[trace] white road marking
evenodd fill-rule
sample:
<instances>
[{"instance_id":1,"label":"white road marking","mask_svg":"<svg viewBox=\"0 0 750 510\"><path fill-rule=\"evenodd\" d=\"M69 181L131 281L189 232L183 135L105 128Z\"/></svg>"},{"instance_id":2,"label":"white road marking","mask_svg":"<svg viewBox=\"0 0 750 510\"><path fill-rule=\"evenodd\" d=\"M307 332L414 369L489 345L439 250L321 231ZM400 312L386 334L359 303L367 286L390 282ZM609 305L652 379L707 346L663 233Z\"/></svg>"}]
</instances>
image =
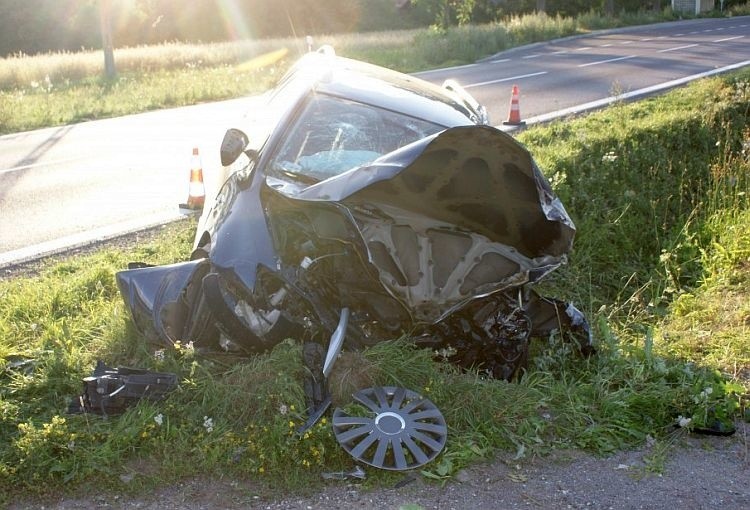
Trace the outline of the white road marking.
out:
<instances>
[{"instance_id":1,"label":"white road marking","mask_svg":"<svg viewBox=\"0 0 750 510\"><path fill-rule=\"evenodd\" d=\"M694 35L700 33L697 31L692 31L694 32L689 32L688 36L689 35Z\"/></svg>"},{"instance_id":2,"label":"white road marking","mask_svg":"<svg viewBox=\"0 0 750 510\"><path fill-rule=\"evenodd\" d=\"M745 36L737 36L733 37L725 38L721 39L712 41L714 43L724 42L727 41L739 39L743 38Z\"/></svg>"},{"instance_id":3,"label":"white road marking","mask_svg":"<svg viewBox=\"0 0 750 510\"><path fill-rule=\"evenodd\" d=\"M607 44L606 44L599 46L603 48L613 46L613 44L611 43Z\"/></svg>"},{"instance_id":4,"label":"white road marking","mask_svg":"<svg viewBox=\"0 0 750 510\"><path fill-rule=\"evenodd\" d=\"M708 30L703 30L703 34L704 33L712 32L714 30L712 29L706 29Z\"/></svg>"},{"instance_id":5,"label":"white road marking","mask_svg":"<svg viewBox=\"0 0 750 510\"><path fill-rule=\"evenodd\" d=\"M526 119L526 124L528 125L540 123L594 109L603 107L616 102L631 98L658 92L679 86L695 80L734 70L750 65L750 60L746 60L735 64L678 79L637 90L572 107ZM509 131L515 129L500 125L496 127Z\"/></svg>"},{"instance_id":6,"label":"white road marking","mask_svg":"<svg viewBox=\"0 0 750 510\"><path fill-rule=\"evenodd\" d=\"M494 63L492 64L498 63L502 63L510 61L512 59L506 58L502 59L499 59L490 61L490 63Z\"/></svg>"},{"instance_id":7,"label":"white road marking","mask_svg":"<svg viewBox=\"0 0 750 510\"><path fill-rule=\"evenodd\" d=\"M667 49L657 51L657 53L662 53L680 50L693 47L698 46L698 44L689 44L691 45L686 45L678 47L675 47Z\"/></svg>"},{"instance_id":8,"label":"white road marking","mask_svg":"<svg viewBox=\"0 0 750 510\"><path fill-rule=\"evenodd\" d=\"M520 58L524 59L533 59L542 56L541 54L532 54L534 55L530 55L522 57Z\"/></svg>"},{"instance_id":9,"label":"white road marking","mask_svg":"<svg viewBox=\"0 0 750 510\"><path fill-rule=\"evenodd\" d=\"M631 44L634 42L629 40L630 41L624 41L620 44L625 45Z\"/></svg>"},{"instance_id":10,"label":"white road marking","mask_svg":"<svg viewBox=\"0 0 750 510\"><path fill-rule=\"evenodd\" d=\"M660 36L656 38L658 40L665 39L668 37L666 36Z\"/></svg>"},{"instance_id":11,"label":"white road marking","mask_svg":"<svg viewBox=\"0 0 750 510\"><path fill-rule=\"evenodd\" d=\"M463 69L473 67L479 65L478 63L471 63L473 64L468 64L438 69L423 71L413 74L417 76L428 74L447 71L452 70Z\"/></svg>"},{"instance_id":12,"label":"white road marking","mask_svg":"<svg viewBox=\"0 0 750 510\"><path fill-rule=\"evenodd\" d=\"M591 47L583 47L576 49L576 51L583 51L591 49Z\"/></svg>"},{"instance_id":13,"label":"white road marking","mask_svg":"<svg viewBox=\"0 0 750 510\"><path fill-rule=\"evenodd\" d=\"M466 89L492 84L522 79L547 74L546 70L541 72L533 73L494 80L465 85L462 87Z\"/></svg>"},{"instance_id":14,"label":"white road marking","mask_svg":"<svg viewBox=\"0 0 750 510\"><path fill-rule=\"evenodd\" d=\"M629 56L628 56L613 58L605 60L599 61L583 64L578 65L579 68L592 66L607 63L613 62L620 61L633 58L637 56L638 55L631 55Z\"/></svg>"},{"instance_id":15,"label":"white road marking","mask_svg":"<svg viewBox=\"0 0 750 510\"><path fill-rule=\"evenodd\" d=\"M93 242L109 239L133 232L172 222L182 217L178 212L175 204L175 212L156 214L151 216L122 222L117 224L90 230L15 250L0 253L0 268L13 264L35 259L43 255L49 255L73 248L87 245Z\"/></svg>"},{"instance_id":16,"label":"white road marking","mask_svg":"<svg viewBox=\"0 0 750 510\"><path fill-rule=\"evenodd\" d=\"M642 42L645 42L653 40L655 38L644 38L639 40Z\"/></svg>"},{"instance_id":17,"label":"white road marking","mask_svg":"<svg viewBox=\"0 0 750 510\"><path fill-rule=\"evenodd\" d=\"M24 165L0 170L0 175L8 173L41 167L66 163L83 159L85 159L85 156L78 156L76 157L66 158L41 162L32 164Z\"/></svg>"},{"instance_id":18,"label":"white road marking","mask_svg":"<svg viewBox=\"0 0 750 510\"><path fill-rule=\"evenodd\" d=\"M568 50L560 50L562 51L553 52L552 55L558 55L567 54L568 52Z\"/></svg>"},{"instance_id":19,"label":"white road marking","mask_svg":"<svg viewBox=\"0 0 750 510\"><path fill-rule=\"evenodd\" d=\"M674 37L680 37L686 35L683 33L677 33L679 34L675 34Z\"/></svg>"}]
</instances>

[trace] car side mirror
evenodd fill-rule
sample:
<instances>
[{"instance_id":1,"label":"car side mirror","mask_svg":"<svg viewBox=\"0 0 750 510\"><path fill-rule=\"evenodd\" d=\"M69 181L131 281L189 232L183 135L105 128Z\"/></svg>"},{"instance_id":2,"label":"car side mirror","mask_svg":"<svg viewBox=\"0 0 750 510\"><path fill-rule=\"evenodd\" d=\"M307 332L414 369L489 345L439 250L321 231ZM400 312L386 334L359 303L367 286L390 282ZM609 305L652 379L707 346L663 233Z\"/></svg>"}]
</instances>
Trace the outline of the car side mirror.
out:
<instances>
[{"instance_id":1,"label":"car side mirror","mask_svg":"<svg viewBox=\"0 0 750 510\"><path fill-rule=\"evenodd\" d=\"M231 128L226 132L221 144L220 153L220 158L222 166L228 166L235 162L239 156L243 153L249 142L248 136L239 129Z\"/></svg>"}]
</instances>

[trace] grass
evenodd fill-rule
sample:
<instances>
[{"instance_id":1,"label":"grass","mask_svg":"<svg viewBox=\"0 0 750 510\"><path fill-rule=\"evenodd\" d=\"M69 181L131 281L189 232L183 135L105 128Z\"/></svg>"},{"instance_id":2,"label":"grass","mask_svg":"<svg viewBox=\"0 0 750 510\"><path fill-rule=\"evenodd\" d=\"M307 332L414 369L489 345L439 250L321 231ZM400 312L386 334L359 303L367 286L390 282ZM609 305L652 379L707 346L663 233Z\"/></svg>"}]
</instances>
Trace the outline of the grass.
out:
<instances>
[{"instance_id":1,"label":"grass","mask_svg":"<svg viewBox=\"0 0 750 510\"><path fill-rule=\"evenodd\" d=\"M575 302L589 316L598 344L598 356L578 359L555 337L536 343L529 371L518 384L489 380L434 361L429 352L413 348L406 340L382 343L361 353L350 353L336 365L331 384L340 402L354 389L375 384L397 384L425 394L441 408L449 425L449 442L443 454L421 472L429 479L444 479L477 458L508 449L520 457L576 446L601 455L641 444L651 435L670 445L678 416L692 430L737 417L749 389L750 349L747 342L750 265L750 180L750 70L711 79L636 104L620 105L590 116L527 130L519 136L542 165L580 230L570 262L544 283L544 293ZM320 472L351 469L351 459L336 445L329 426L322 421L300 440L292 432L303 420L301 346L291 339L269 353L238 363L203 356L187 346L158 353L133 331L114 282L114 273L132 259L164 264L187 258L193 224L186 223L154 242L128 250L107 251L50 264L36 276L0 280L0 438L0 504L20 495L50 496L64 490L138 492L185 477L200 475L256 479L270 491L305 491L319 486ZM142 403L116 418L64 415L68 399L80 392L81 378L89 374L98 358L111 363L178 373L180 388L162 403ZM368 484L375 486L395 482L391 474L368 470Z\"/></svg>"},{"instance_id":2,"label":"grass","mask_svg":"<svg viewBox=\"0 0 750 510\"><path fill-rule=\"evenodd\" d=\"M112 82L103 78L103 58L100 51L44 54L33 56L20 55L0 59L0 134L8 133L156 109L224 99L258 93L268 88L306 48L303 40L291 38L198 45L174 43L151 46L115 49L115 60L120 75ZM623 13L616 17L602 16L593 12L574 18L536 14L516 16L495 24L455 27L446 30L426 29L324 36L316 38L315 45L332 44L340 54L407 72L473 62L482 57L519 45L601 29L677 19L668 9L662 13Z\"/></svg>"}]
</instances>

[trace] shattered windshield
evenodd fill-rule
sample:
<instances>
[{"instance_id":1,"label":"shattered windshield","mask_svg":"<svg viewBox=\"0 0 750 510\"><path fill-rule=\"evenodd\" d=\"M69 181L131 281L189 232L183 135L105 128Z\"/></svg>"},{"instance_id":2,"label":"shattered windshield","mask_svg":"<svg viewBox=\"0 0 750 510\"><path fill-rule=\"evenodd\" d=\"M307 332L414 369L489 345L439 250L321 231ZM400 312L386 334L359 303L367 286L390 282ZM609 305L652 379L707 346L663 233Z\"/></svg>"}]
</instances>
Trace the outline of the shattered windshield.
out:
<instances>
[{"instance_id":1,"label":"shattered windshield","mask_svg":"<svg viewBox=\"0 0 750 510\"><path fill-rule=\"evenodd\" d=\"M443 130L443 126L395 112L368 105L321 94L314 94L308 101L270 164L270 172L279 176L295 177L304 180L314 181L323 180L371 162L379 157L403 146Z\"/></svg>"}]
</instances>

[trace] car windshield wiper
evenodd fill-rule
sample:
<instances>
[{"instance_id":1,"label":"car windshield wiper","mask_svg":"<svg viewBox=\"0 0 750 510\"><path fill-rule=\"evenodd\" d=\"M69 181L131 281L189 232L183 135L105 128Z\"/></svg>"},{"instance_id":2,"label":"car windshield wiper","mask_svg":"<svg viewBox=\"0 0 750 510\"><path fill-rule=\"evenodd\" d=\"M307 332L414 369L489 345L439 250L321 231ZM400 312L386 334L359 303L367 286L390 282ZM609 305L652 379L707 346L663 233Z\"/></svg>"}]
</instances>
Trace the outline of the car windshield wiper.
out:
<instances>
[{"instance_id":1,"label":"car windshield wiper","mask_svg":"<svg viewBox=\"0 0 750 510\"><path fill-rule=\"evenodd\" d=\"M294 180L302 183L311 185L320 182L320 180L306 174L286 168L283 163L277 163L273 165L273 172L277 173ZM301 170L302 168L298 165L293 165ZM290 162L290 166L292 165Z\"/></svg>"}]
</instances>

